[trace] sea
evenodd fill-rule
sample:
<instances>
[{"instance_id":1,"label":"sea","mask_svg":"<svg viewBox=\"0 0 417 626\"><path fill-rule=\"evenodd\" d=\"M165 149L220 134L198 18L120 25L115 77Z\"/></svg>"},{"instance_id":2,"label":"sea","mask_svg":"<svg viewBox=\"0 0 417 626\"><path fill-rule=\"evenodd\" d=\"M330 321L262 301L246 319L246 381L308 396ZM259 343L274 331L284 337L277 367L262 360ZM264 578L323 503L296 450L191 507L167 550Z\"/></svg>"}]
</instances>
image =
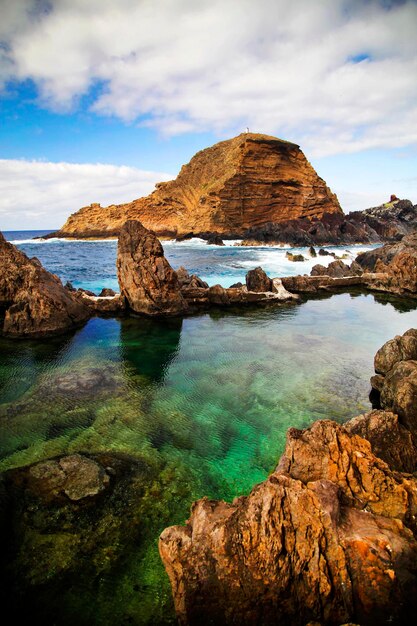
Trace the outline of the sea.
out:
<instances>
[{"instance_id":1,"label":"sea","mask_svg":"<svg viewBox=\"0 0 417 626\"><path fill-rule=\"evenodd\" d=\"M152 485L145 488L147 506L142 507L137 547L108 546L108 568L97 567L94 553L90 556L91 588L85 588L85 578L78 572L67 573L67 585L54 599L47 587L56 575L56 562L40 576L39 592L57 613L65 608L67 619L83 624L175 624L168 580L158 555L157 543L160 532L169 525L186 522L192 501L204 496L229 500L246 494L275 468L284 447L287 428L305 428L318 419L331 419L341 423L370 409L369 394L375 352L387 340L417 325L416 301L353 290L347 293L304 298L301 303L260 309L214 310L182 319L154 320L135 318L93 318L81 329L53 339L22 341L0 338L0 470L16 468L63 454L108 452L126 455L152 469ZM228 241L224 247L212 246L197 238L182 242L162 241L166 256L175 269L183 266L212 285L244 282L246 272L260 265L271 277L309 273L314 263L328 264L334 257L311 257L307 248L275 247L242 247ZM75 241L40 238L49 231L4 232L6 238L60 277L62 281L99 293L104 286L118 290L115 268L117 241ZM68 560L73 543L58 531L48 538ZM349 262L367 246L326 247ZM304 254L305 262L288 261L287 252Z\"/></svg>"}]
</instances>

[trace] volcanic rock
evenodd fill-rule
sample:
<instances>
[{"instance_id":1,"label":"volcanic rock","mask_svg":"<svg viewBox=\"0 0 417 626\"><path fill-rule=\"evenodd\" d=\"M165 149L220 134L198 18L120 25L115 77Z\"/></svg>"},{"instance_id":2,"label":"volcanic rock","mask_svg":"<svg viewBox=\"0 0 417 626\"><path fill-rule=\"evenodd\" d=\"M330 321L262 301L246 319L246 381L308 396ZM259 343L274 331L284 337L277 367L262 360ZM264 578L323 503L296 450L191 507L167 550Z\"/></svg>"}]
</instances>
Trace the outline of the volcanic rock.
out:
<instances>
[{"instance_id":1,"label":"volcanic rock","mask_svg":"<svg viewBox=\"0 0 417 626\"><path fill-rule=\"evenodd\" d=\"M345 426L349 433L358 435L371 443L372 451L375 455L384 461L394 470L411 473L415 470L417 458L417 449L413 442L413 438L409 430L400 423L397 415L389 411L378 410L374 410L366 414L358 416L350 420Z\"/></svg>"},{"instance_id":2,"label":"volcanic rock","mask_svg":"<svg viewBox=\"0 0 417 626\"><path fill-rule=\"evenodd\" d=\"M117 264L118 278L122 296L125 296L132 311L149 316L172 315L179 315L187 311L188 306L182 295L177 275L165 258L162 246L155 234L144 227L140 222L131 220L122 227L119 238Z\"/></svg>"},{"instance_id":3,"label":"volcanic rock","mask_svg":"<svg viewBox=\"0 0 417 626\"><path fill-rule=\"evenodd\" d=\"M181 624L289 624L299 626L309 623L332 624L409 624L417 618L417 544L416 537L417 479L410 474L416 467L417 449L409 428L412 424L390 411L377 410L353 419L343 427L331 421L318 421L306 430L289 429L285 451L278 466L265 482L255 487L249 496L237 498L230 504L204 498L193 505L187 525L167 528L160 537L160 553L170 579L178 618ZM391 364L385 379L397 368L412 364L417 368L417 360L401 360L414 355L415 330L410 330L401 338L394 338L399 350L393 349L391 343L380 351L375 363ZM387 380L395 406L400 406L405 390Z\"/></svg>"},{"instance_id":4,"label":"volcanic rock","mask_svg":"<svg viewBox=\"0 0 417 626\"><path fill-rule=\"evenodd\" d=\"M278 467L266 481L254 488L249 497L239 497L231 504L203 499L194 504L186 527L177 526L166 529L160 537L160 553L171 581L177 614L181 624L270 624L283 623L300 626L312 621L328 624L356 623L373 624L391 622L397 623L416 615L417 608L414 592L417 582L417 542L407 525L413 526L412 516L417 504L417 484L415 480L398 475L372 453L370 443L333 422L319 421L306 431L289 430L284 454Z\"/></svg>"},{"instance_id":5,"label":"volcanic rock","mask_svg":"<svg viewBox=\"0 0 417 626\"><path fill-rule=\"evenodd\" d=\"M38 259L34 258L30 259L21 251L12 244L7 242L0 232L0 327L4 334L16 337L33 337L50 334L58 334L79 326L88 319L91 313L88 308L76 294L63 286L59 278L44 269Z\"/></svg>"},{"instance_id":6,"label":"volcanic rock","mask_svg":"<svg viewBox=\"0 0 417 626\"><path fill-rule=\"evenodd\" d=\"M353 270L341 260L339 259L332 262L326 267L320 264L314 265L310 273L311 276L329 276L333 278L340 278L354 275L355 266Z\"/></svg>"},{"instance_id":7,"label":"volcanic rock","mask_svg":"<svg viewBox=\"0 0 417 626\"><path fill-rule=\"evenodd\" d=\"M400 242L393 244L387 244L381 247L358 255L356 259L357 263L364 269L379 274L373 281L371 287L383 291L387 291L394 294L416 297L417 293L417 231L403 238Z\"/></svg>"},{"instance_id":8,"label":"volcanic rock","mask_svg":"<svg viewBox=\"0 0 417 626\"><path fill-rule=\"evenodd\" d=\"M304 156L298 145L263 134L245 133L199 152L183 167L175 180L157 185L155 191L148 196L123 205L112 205L104 209L97 203L81 209L70 217L59 232L59 236L77 237L116 236L126 220L137 219L160 236L179 237L193 233L240 234L252 227L261 227L265 224L314 217L321 219L324 213L343 215L338 201Z\"/></svg>"},{"instance_id":9,"label":"volcanic rock","mask_svg":"<svg viewBox=\"0 0 417 626\"><path fill-rule=\"evenodd\" d=\"M210 234L207 238L207 244L222 246L224 246L225 245L220 235L216 233L212 233L214 234Z\"/></svg>"},{"instance_id":10,"label":"volcanic rock","mask_svg":"<svg viewBox=\"0 0 417 626\"><path fill-rule=\"evenodd\" d=\"M248 291L257 292L267 292L271 291L271 280L260 266L256 268L247 272L246 277L246 286Z\"/></svg>"},{"instance_id":11,"label":"volcanic rock","mask_svg":"<svg viewBox=\"0 0 417 626\"><path fill-rule=\"evenodd\" d=\"M112 297L116 296L116 292L112 289L108 288L103 288L100 293L98 297Z\"/></svg>"}]
</instances>

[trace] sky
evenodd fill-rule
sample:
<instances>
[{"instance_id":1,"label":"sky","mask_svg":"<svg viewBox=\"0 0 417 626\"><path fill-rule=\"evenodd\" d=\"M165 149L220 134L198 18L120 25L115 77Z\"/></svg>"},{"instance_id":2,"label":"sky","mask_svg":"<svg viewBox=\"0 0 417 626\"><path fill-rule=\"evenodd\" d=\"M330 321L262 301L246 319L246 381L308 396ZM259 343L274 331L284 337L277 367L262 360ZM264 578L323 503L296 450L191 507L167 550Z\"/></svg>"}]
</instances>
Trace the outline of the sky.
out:
<instances>
[{"instance_id":1,"label":"sky","mask_svg":"<svg viewBox=\"0 0 417 626\"><path fill-rule=\"evenodd\" d=\"M344 212L380 205L392 194L417 202L417 0L0 0L0 230L57 229L71 213L92 202L119 204L150 193L156 182L172 179L195 152L246 130L270 134L299 144L310 163L338 196Z\"/></svg>"}]
</instances>

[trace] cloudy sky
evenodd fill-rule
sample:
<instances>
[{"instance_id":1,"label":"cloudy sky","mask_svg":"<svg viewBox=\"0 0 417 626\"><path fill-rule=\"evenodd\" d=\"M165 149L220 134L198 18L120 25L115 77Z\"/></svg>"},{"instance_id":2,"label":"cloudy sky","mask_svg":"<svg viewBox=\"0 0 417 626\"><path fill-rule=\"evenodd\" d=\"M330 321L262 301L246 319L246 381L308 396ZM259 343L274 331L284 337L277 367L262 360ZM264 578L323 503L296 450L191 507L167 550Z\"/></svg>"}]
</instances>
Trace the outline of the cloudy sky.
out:
<instances>
[{"instance_id":1,"label":"cloudy sky","mask_svg":"<svg viewBox=\"0 0 417 626\"><path fill-rule=\"evenodd\" d=\"M0 0L0 229L58 228L70 213L91 202L118 203L150 193L156 181L171 179L196 151L243 131L247 125L254 132L265 132L300 144L308 159L337 194L345 211L381 204L392 193L417 201L417 0Z\"/></svg>"}]
</instances>

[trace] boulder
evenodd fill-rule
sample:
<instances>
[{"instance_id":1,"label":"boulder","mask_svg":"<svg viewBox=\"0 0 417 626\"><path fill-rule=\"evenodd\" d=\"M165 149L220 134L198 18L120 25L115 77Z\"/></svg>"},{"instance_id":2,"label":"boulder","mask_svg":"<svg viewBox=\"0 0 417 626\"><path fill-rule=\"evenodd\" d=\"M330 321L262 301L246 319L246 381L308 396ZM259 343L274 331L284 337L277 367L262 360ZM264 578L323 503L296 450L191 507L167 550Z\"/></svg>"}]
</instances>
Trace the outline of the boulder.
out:
<instances>
[{"instance_id":1,"label":"boulder","mask_svg":"<svg viewBox=\"0 0 417 626\"><path fill-rule=\"evenodd\" d=\"M218 233L213 233L207 236L207 244L214 245L223 246L225 245L221 237Z\"/></svg>"},{"instance_id":2,"label":"boulder","mask_svg":"<svg viewBox=\"0 0 417 626\"><path fill-rule=\"evenodd\" d=\"M19 249L7 241L0 232L0 328L4 334L14 337L34 337L53 334L59 334L79 326L89 318L91 314L90 310L73 290L65 288L59 278L44 269L38 259L34 258L30 259Z\"/></svg>"},{"instance_id":3,"label":"boulder","mask_svg":"<svg viewBox=\"0 0 417 626\"><path fill-rule=\"evenodd\" d=\"M358 255L356 259L357 263L362 267L365 272L372 272L369 279L368 284L369 288L376 290L383 291L398 295L412 297L417 297L417 231L402 238L399 242L392 244L387 244L381 247Z\"/></svg>"},{"instance_id":4,"label":"boulder","mask_svg":"<svg viewBox=\"0 0 417 626\"><path fill-rule=\"evenodd\" d=\"M187 525L170 527L160 537L160 553L171 582L177 614L181 624L287 624L302 626L310 622L325 624L369 624L410 622L417 614L415 589L417 584L417 542L410 529L413 525L413 512L417 503L417 482L397 474L372 453L370 442L329 421L319 421L305 431L290 429L284 454L278 467L265 482L255 487L249 496L235 499L233 503L203 499L194 504Z\"/></svg>"},{"instance_id":5,"label":"boulder","mask_svg":"<svg viewBox=\"0 0 417 626\"><path fill-rule=\"evenodd\" d=\"M112 297L116 296L116 292L112 289L108 288L103 288L100 293L98 297Z\"/></svg>"},{"instance_id":6,"label":"boulder","mask_svg":"<svg viewBox=\"0 0 417 626\"><path fill-rule=\"evenodd\" d=\"M248 291L259 292L266 292L271 291L271 280L260 266L253 270L249 270L246 275L246 286Z\"/></svg>"},{"instance_id":7,"label":"boulder","mask_svg":"<svg viewBox=\"0 0 417 626\"><path fill-rule=\"evenodd\" d=\"M165 258L162 246L155 234L147 229L139 221L129 220L121 230L118 244L117 267L118 277L121 293L126 299L131 310L136 313L151 316L183 315L188 310L188 305L181 293L181 287L176 273Z\"/></svg>"},{"instance_id":8,"label":"boulder","mask_svg":"<svg viewBox=\"0 0 417 626\"><path fill-rule=\"evenodd\" d=\"M339 259L332 262L326 267L320 264L315 265L312 269L310 275L313 276L329 276L333 278L340 278L350 276L353 274L349 266Z\"/></svg>"}]
</instances>

